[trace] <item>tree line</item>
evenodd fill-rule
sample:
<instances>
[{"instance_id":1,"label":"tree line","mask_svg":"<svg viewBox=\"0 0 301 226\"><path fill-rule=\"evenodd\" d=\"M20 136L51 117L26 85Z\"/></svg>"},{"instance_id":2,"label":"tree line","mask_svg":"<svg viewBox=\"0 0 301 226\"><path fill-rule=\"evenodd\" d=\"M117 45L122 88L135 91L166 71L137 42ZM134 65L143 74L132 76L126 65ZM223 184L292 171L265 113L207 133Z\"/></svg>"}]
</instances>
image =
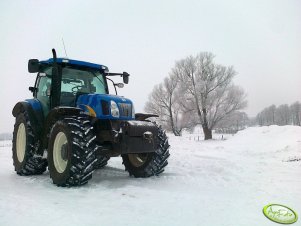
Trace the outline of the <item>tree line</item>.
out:
<instances>
[{"instance_id":1,"label":"tree line","mask_svg":"<svg viewBox=\"0 0 301 226\"><path fill-rule=\"evenodd\" d=\"M12 140L12 133L0 133L0 141L7 140Z\"/></svg>"},{"instance_id":2,"label":"tree line","mask_svg":"<svg viewBox=\"0 0 301 226\"><path fill-rule=\"evenodd\" d=\"M280 105L277 107L274 105L264 108L261 112L257 114L256 119L257 124L261 126L276 125L294 125L301 126L301 103L297 101L291 105L285 104Z\"/></svg>"},{"instance_id":3,"label":"tree line","mask_svg":"<svg viewBox=\"0 0 301 226\"><path fill-rule=\"evenodd\" d=\"M180 136L183 129L192 129L198 124L202 126L205 137L205 140L212 139L212 130L230 118L238 114L239 110L243 109L247 104L245 91L241 87L237 86L233 83L233 78L237 73L232 66L224 66L215 62L213 54L208 52L202 52L197 55L187 57L176 62L169 74L161 84L155 86L150 94L147 102L145 106L146 111L160 116L159 121L168 130L172 131L176 136Z\"/></svg>"}]
</instances>

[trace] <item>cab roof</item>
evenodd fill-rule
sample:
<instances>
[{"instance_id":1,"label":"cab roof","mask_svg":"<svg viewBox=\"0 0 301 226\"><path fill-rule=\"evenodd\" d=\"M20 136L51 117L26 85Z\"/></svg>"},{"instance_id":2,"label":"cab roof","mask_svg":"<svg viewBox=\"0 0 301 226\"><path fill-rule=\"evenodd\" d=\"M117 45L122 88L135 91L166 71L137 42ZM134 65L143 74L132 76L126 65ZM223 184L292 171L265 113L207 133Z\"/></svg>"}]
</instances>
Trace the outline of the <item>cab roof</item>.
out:
<instances>
[{"instance_id":1,"label":"cab roof","mask_svg":"<svg viewBox=\"0 0 301 226\"><path fill-rule=\"evenodd\" d=\"M89 62L75 60L71 59L63 58L57 58L56 60L58 64L65 64L70 65L79 66L87 68L91 68L101 70L108 70L108 67L103 65L91 63ZM53 58L50 58L50 59L42 61L40 61L40 63L45 64L52 64L53 62Z\"/></svg>"}]
</instances>

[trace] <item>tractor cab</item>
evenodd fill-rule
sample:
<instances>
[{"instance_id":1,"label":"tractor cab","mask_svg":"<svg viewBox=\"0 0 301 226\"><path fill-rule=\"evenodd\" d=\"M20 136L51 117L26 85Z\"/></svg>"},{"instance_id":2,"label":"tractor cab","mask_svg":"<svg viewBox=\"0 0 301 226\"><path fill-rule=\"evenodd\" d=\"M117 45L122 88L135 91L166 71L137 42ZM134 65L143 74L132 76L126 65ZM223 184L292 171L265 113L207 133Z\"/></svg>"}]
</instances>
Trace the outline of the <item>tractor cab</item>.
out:
<instances>
[{"instance_id":1,"label":"tractor cab","mask_svg":"<svg viewBox=\"0 0 301 226\"><path fill-rule=\"evenodd\" d=\"M129 74L125 72L121 73L109 73L107 66L81 61L62 58L51 58L45 61L40 61L33 59L29 61L28 68L29 72L38 72L34 88L29 86L29 90L33 92L33 96L39 101L42 107L44 117L47 117L50 110L57 106L66 107L81 107L82 103L78 101L80 96L89 95L91 100L93 94L94 100L97 96L99 100L101 96L106 99L107 99L109 92L107 81L107 79L112 81L117 96L116 86L123 87L122 83L115 84L111 79L107 78L107 76L122 76L124 83L128 83Z\"/></svg>"},{"instance_id":2,"label":"tractor cab","mask_svg":"<svg viewBox=\"0 0 301 226\"><path fill-rule=\"evenodd\" d=\"M99 70L89 68L81 67L75 67L71 65L65 65L61 71L62 76L61 81L61 89L59 97L60 101L58 106L63 106L76 107L76 103L79 96L85 94L108 94L108 88L104 73ZM44 116L46 116L51 108L50 99L52 88L52 72L53 70L51 66L46 66L42 70L38 75L36 81L36 89L31 89L34 90L34 97L39 100L43 108Z\"/></svg>"}]
</instances>

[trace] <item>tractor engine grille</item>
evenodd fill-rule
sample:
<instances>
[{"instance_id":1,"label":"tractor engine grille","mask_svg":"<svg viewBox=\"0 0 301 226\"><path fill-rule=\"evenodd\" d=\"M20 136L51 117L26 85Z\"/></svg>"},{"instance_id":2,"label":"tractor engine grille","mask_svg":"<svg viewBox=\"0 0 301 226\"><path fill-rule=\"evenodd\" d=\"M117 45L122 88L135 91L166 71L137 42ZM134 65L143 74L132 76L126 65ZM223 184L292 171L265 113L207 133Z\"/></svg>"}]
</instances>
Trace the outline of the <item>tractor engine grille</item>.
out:
<instances>
[{"instance_id":1,"label":"tractor engine grille","mask_svg":"<svg viewBox=\"0 0 301 226\"><path fill-rule=\"evenodd\" d=\"M123 103L118 103L119 108L120 112L120 116L125 117L131 117L132 113L132 106L131 104Z\"/></svg>"}]
</instances>

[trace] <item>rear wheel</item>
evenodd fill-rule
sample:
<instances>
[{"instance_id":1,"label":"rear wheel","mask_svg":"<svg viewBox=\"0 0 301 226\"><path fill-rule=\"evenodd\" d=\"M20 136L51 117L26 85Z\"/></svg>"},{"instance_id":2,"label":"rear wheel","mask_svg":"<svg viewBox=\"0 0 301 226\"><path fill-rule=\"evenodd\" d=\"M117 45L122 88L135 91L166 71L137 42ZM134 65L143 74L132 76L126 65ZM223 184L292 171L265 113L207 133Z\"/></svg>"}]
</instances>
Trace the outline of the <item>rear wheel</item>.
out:
<instances>
[{"instance_id":1,"label":"rear wheel","mask_svg":"<svg viewBox=\"0 0 301 226\"><path fill-rule=\"evenodd\" d=\"M24 112L19 114L16 118L16 122L14 127L13 138L13 146L12 150L13 154L13 163L17 174L22 175L30 175L41 174L46 171L47 165L47 161L40 156L36 156L35 154L39 147L39 141L35 136L32 129L30 121L26 112Z\"/></svg>"},{"instance_id":2,"label":"rear wheel","mask_svg":"<svg viewBox=\"0 0 301 226\"><path fill-rule=\"evenodd\" d=\"M158 128L159 149L152 153L129 154L126 154L122 155L124 165L129 174L134 176L135 177L149 177L154 175L158 175L164 171L164 167L168 164L167 160L170 154L169 153L169 146L168 139L165 133L160 126Z\"/></svg>"},{"instance_id":3,"label":"rear wheel","mask_svg":"<svg viewBox=\"0 0 301 226\"><path fill-rule=\"evenodd\" d=\"M55 123L50 133L50 137L48 149L48 160L50 176L55 184L59 186L73 186L82 185L88 182L88 180L92 178L93 169L96 162L95 153L96 149L94 144L95 136L93 132L93 129L88 118L84 117L67 117Z\"/></svg>"}]
</instances>

